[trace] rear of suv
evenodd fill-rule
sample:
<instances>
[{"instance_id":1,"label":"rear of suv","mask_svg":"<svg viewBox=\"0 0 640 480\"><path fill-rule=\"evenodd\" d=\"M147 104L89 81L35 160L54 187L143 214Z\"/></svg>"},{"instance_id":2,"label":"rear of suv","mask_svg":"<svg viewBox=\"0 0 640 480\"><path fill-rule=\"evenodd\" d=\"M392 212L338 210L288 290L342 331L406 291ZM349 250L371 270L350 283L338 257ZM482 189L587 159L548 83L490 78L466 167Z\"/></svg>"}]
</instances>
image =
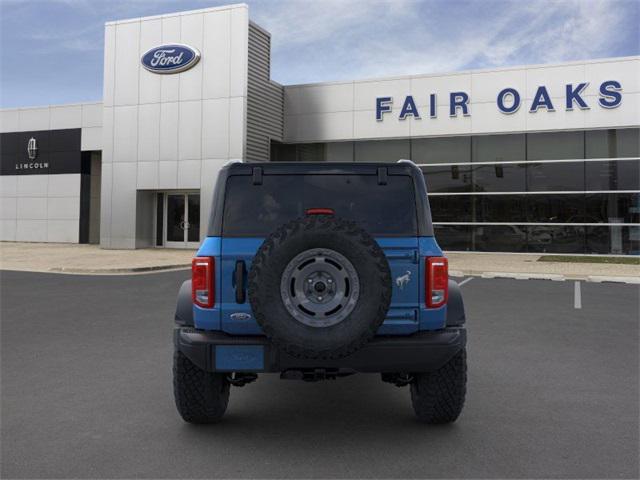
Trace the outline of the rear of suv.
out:
<instances>
[{"instance_id":1,"label":"rear of suv","mask_svg":"<svg viewBox=\"0 0 640 480\"><path fill-rule=\"evenodd\" d=\"M454 422L462 411L466 389L466 338L464 306L458 285L448 278L448 263L434 237L423 172L410 161L394 163L233 163L222 168L216 184L207 235L193 260L191 280L184 283L179 292L174 335L174 391L177 409L185 421L193 423L216 423L227 409L230 387L247 385L263 373L279 373L282 379L318 380L341 377L358 372L381 374L382 380L400 386L410 386L413 407L418 418L428 423Z\"/></svg>"}]
</instances>

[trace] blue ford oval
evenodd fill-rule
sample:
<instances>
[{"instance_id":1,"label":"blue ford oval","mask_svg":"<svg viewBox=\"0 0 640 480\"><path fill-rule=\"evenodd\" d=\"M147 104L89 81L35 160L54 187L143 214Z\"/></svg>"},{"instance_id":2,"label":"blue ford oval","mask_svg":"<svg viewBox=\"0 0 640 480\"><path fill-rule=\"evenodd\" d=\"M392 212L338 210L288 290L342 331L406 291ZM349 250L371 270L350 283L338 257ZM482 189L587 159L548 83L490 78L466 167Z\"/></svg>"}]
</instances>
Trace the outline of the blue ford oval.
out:
<instances>
[{"instance_id":1,"label":"blue ford oval","mask_svg":"<svg viewBox=\"0 0 640 480\"><path fill-rule=\"evenodd\" d=\"M155 47L147 51L141 58L141 62L144 68L154 73L165 74L182 72L194 66L200 60L200 52L196 49L187 45L179 44L169 44Z\"/></svg>"}]
</instances>

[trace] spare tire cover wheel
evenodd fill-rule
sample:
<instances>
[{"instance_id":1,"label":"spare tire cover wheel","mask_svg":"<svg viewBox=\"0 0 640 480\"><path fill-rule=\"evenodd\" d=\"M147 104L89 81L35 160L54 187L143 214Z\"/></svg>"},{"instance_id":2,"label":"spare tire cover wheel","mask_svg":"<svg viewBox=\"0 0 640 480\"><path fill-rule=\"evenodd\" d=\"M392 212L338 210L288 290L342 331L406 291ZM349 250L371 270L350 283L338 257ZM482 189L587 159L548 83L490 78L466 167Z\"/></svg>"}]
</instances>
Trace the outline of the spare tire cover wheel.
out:
<instances>
[{"instance_id":1,"label":"spare tire cover wheel","mask_svg":"<svg viewBox=\"0 0 640 480\"><path fill-rule=\"evenodd\" d=\"M314 215L290 222L280 227L265 240L255 256L249 276L249 297L254 315L268 337L277 345L292 355L309 358L338 358L350 354L371 339L386 317L391 299L391 279L389 266L383 251L367 232L352 222L330 216Z\"/></svg>"},{"instance_id":2,"label":"spare tire cover wheel","mask_svg":"<svg viewBox=\"0 0 640 480\"><path fill-rule=\"evenodd\" d=\"M286 267L281 278L280 292L285 306L291 315L299 321L311 327L325 327L334 325L345 319L353 310L359 298L360 283L356 269L346 257L333 250L321 248L314 248L302 252L293 258Z\"/></svg>"}]
</instances>

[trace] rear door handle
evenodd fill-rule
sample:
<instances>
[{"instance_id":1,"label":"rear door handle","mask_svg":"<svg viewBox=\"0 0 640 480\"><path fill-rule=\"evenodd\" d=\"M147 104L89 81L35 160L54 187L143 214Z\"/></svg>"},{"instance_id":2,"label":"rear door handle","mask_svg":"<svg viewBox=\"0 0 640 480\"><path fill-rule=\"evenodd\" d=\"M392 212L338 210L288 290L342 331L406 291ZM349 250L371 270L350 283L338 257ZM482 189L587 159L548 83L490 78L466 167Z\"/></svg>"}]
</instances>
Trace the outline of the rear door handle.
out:
<instances>
[{"instance_id":1,"label":"rear door handle","mask_svg":"<svg viewBox=\"0 0 640 480\"><path fill-rule=\"evenodd\" d=\"M246 301L245 285L246 271L245 262L239 259L236 263L234 273L235 293L236 303L240 304L244 304Z\"/></svg>"}]
</instances>

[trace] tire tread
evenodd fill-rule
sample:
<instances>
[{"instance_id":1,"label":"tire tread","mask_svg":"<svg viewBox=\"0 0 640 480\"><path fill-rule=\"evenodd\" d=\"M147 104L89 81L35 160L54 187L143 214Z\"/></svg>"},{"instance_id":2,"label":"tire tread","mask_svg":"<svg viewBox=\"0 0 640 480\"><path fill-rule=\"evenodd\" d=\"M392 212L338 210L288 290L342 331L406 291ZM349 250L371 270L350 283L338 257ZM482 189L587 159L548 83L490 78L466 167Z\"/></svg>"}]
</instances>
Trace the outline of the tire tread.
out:
<instances>
[{"instance_id":1,"label":"tire tread","mask_svg":"<svg viewBox=\"0 0 640 480\"><path fill-rule=\"evenodd\" d=\"M227 408L229 396L229 384L224 374L204 371L191 362L184 354L176 350L174 354L173 379L174 395L176 406L182 418L189 423L201 424L216 423L222 418Z\"/></svg>"},{"instance_id":2,"label":"tire tread","mask_svg":"<svg viewBox=\"0 0 640 480\"><path fill-rule=\"evenodd\" d=\"M467 368L466 359L466 349L462 348L455 356L439 369L433 372L414 374L414 381L411 385L411 395L412 403L416 416L425 423L434 424L450 423L455 421L460 414L464 405L466 393Z\"/></svg>"}]
</instances>

